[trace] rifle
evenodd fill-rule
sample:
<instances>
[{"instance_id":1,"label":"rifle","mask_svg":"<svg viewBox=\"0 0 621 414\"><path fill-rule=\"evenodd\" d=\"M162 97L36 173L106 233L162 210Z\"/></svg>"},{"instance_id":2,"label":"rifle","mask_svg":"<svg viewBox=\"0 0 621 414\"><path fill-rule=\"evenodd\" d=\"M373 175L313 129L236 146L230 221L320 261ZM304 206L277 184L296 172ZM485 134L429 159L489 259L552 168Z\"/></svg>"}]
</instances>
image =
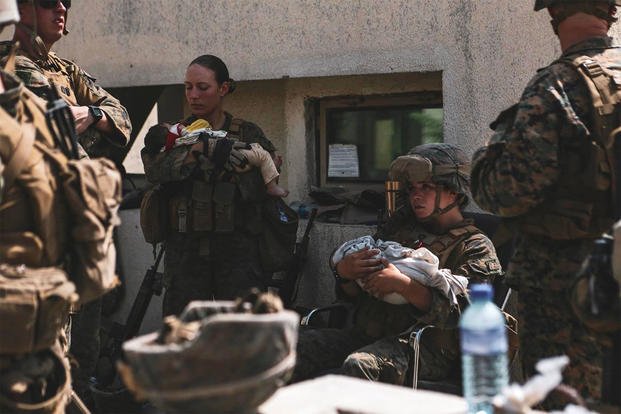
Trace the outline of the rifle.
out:
<instances>
[{"instance_id":1,"label":"rifle","mask_svg":"<svg viewBox=\"0 0 621 414\"><path fill-rule=\"evenodd\" d=\"M308 246L310 237L310 232L314 223L318 210L316 208L312 209L301 241L296 243L293 258L286 275L279 293L279 295L283 300L285 308L290 308L296 296L296 289L298 278L306 263Z\"/></svg>"},{"instance_id":2,"label":"rifle","mask_svg":"<svg viewBox=\"0 0 621 414\"><path fill-rule=\"evenodd\" d=\"M67 157L71 159L79 159L77 133L75 127L75 120L73 114L65 101L60 98L55 84L51 81L49 91L49 99L47 103L46 118L47 125L55 140L58 146Z\"/></svg>"},{"instance_id":3,"label":"rifle","mask_svg":"<svg viewBox=\"0 0 621 414\"><path fill-rule=\"evenodd\" d=\"M157 271L160 263L165 251L165 245L162 245L158 253L152 266L147 269L124 325L113 323L110 331L105 354L113 364L122 357L122 343L137 335L153 295L161 295L163 288L163 274ZM98 378L98 382L106 385L112 383L116 376L116 372L111 373L106 373L105 378Z\"/></svg>"}]
</instances>

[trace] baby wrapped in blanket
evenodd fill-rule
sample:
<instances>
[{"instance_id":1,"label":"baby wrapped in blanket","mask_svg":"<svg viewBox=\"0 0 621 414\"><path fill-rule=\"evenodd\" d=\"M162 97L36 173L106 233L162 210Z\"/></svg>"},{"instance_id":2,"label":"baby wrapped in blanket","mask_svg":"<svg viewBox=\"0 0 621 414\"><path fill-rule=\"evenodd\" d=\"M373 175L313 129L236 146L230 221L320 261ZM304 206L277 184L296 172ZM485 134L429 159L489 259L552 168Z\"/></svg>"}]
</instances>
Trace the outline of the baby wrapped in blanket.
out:
<instances>
[{"instance_id":1,"label":"baby wrapped in blanket","mask_svg":"<svg viewBox=\"0 0 621 414\"><path fill-rule=\"evenodd\" d=\"M438 289L446 296L453 305L457 305L457 295L466 294L468 279L462 276L453 275L449 269L439 269L439 258L426 248L411 249L403 246L399 243L391 241L374 240L372 236L364 236L343 243L334 253L332 257L333 263L337 263L348 255L366 248L380 250L376 258L384 258L394 265L400 272L413 279L425 286ZM399 305L408 303L401 294L391 293L379 298L387 303ZM363 279L355 279L359 286L364 289Z\"/></svg>"}]
</instances>

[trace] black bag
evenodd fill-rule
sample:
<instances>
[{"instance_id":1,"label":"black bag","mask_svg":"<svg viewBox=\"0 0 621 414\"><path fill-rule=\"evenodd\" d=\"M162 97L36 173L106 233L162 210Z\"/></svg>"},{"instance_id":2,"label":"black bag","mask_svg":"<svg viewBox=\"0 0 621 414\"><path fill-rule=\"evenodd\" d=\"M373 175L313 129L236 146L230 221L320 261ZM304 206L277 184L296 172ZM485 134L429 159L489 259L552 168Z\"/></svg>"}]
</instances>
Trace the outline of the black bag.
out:
<instances>
[{"instance_id":1,"label":"black bag","mask_svg":"<svg viewBox=\"0 0 621 414\"><path fill-rule=\"evenodd\" d=\"M259 248L262 267L265 272L276 272L288 270L294 255L299 217L297 212L289 207L281 198L268 197L262 204L262 214L263 222Z\"/></svg>"}]
</instances>

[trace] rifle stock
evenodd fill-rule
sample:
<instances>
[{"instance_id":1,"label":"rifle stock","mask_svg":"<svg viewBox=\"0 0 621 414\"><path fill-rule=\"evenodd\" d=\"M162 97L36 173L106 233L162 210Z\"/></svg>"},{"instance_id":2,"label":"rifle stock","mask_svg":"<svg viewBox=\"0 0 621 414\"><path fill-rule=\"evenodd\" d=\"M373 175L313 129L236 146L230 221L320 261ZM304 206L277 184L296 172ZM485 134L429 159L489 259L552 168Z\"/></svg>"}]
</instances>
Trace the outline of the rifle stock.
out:
<instances>
[{"instance_id":1,"label":"rifle stock","mask_svg":"<svg viewBox=\"0 0 621 414\"><path fill-rule=\"evenodd\" d=\"M290 308L295 298L295 290L299 276L304 267L307 257L307 253L310 235L318 209L314 208L311 211L305 230L304 234L300 242L296 243L294 255L292 262L290 266L279 294L283 301L286 308Z\"/></svg>"}]
</instances>

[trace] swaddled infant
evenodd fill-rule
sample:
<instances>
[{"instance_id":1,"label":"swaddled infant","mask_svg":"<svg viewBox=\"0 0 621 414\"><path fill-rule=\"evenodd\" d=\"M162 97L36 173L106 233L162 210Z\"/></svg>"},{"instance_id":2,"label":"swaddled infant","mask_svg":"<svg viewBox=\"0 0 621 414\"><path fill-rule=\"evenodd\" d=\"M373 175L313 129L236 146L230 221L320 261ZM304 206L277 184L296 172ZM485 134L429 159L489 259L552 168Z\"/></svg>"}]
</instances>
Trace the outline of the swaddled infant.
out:
<instances>
[{"instance_id":1,"label":"swaddled infant","mask_svg":"<svg viewBox=\"0 0 621 414\"><path fill-rule=\"evenodd\" d=\"M366 248L380 250L376 258L384 258L394 265L400 272L413 279L425 286L438 289L450 300L452 304L457 304L457 295L466 293L468 282L466 277L454 275L447 269L439 269L439 258L426 248L413 249L402 246L399 242L375 240L370 236L364 236L345 242L335 251L332 258L332 263L337 263L346 256ZM398 293L392 293L379 298L387 303L399 305L408 303L406 299ZM364 289L364 285L361 279L355 279L359 286Z\"/></svg>"}]
</instances>

